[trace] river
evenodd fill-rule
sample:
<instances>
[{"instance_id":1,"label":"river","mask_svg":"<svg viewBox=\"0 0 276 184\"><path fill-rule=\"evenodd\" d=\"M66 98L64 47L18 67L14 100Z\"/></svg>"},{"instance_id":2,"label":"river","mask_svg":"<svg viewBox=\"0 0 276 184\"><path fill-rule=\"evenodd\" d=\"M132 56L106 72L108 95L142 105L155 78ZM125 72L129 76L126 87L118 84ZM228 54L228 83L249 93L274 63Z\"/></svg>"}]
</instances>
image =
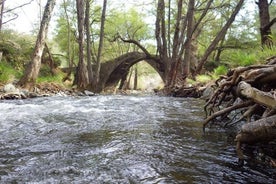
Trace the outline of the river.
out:
<instances>
[{"instance_id":1,"label":"river","mask_svg":"<svg viewBox=\"0 0 276 184\"><path fill-rule=\"evenodd\" d=\"M225 131L214 129L208 130L206 134L202 134L202 122L204 114L202 109L204 102L197 99L191 99L153 96L140 96L101 95L90 97L49 97L23 100L7 101L0 102L0 183L117 183L166 183L170 184L178 183L276 183L276 170L262 164L246 162L243 167L238 167L235 148L234 136Z\"/></svg>"}]
</instances>

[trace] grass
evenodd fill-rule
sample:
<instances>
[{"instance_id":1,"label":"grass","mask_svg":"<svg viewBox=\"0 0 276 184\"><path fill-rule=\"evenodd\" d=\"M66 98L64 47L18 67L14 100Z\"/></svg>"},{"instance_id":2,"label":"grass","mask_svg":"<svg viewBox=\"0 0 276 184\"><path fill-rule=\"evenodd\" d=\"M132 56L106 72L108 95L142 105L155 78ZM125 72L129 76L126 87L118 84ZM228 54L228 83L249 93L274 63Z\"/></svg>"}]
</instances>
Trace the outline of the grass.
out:
<instances>
[{"instance_id":1,"label":"grass","mask_svg":"<svg viewBox=\"0 0 276 184\"><path fill-rule=\"evenodd\" d=\"M37 83L51 83L51 82L55 83L62 84L62 79L63 79L65 74L61 72L55 75L41 76L37 78Z\"/></svg>"},{"instance_id":2,"label":"grass","mask_svg":"<svg viewBox=\"0 0 276 184\"><path fill-rule=\"evenodd\" d=\"M275 46L271 48L256 48L245 51L246 50L235 50L235 52L230 51L224 53L225 57L225 63L233 68L235 67L242 66L246 66L258 64L264 64L264 61L268 58L276 55L276 46Z\"/></svg>"},{"instance_id":3,"label":"grass","mask_svg":"<svg viewBox=\"0 0 276 184\"><path fill-rule=\"evenodd\" d=\"M22 73L21 72L17 70L12 66L8 63L4 61L1 61L0 64L0 82L3 83L8 83L12 82L16 79L20 77Z\"/></svg>"}]
</instances>

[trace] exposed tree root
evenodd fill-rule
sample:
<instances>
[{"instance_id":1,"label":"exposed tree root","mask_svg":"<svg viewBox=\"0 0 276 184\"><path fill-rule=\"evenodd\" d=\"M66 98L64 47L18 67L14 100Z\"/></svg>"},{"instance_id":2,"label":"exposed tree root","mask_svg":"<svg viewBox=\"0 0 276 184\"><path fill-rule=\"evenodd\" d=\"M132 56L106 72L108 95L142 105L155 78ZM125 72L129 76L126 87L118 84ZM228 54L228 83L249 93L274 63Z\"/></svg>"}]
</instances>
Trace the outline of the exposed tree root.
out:
<instances>
[{"instance_id":1,"label":"exposed tree root","mask_svg":"<svg viewBox=\"0 0 276 184\"><path fill-rule=\"evenodd\" d=\"M206 114L206 119L203 124L203 130L215 122L225 127L231 126L240 122L248 122L243 125L241 131L236 137L237 145L237 152L240 159L243 159L241 148L242 143L253 143L263 141L272 141L276 139L276 60L276 56L275 56L268 59L266 65L256 65L245 67L239 67L228 72L227 76L222 77L216 81L217 89L207 102L204 107ZM224 121L228 119L228 123Z\"/></svg>"}]
</instances>

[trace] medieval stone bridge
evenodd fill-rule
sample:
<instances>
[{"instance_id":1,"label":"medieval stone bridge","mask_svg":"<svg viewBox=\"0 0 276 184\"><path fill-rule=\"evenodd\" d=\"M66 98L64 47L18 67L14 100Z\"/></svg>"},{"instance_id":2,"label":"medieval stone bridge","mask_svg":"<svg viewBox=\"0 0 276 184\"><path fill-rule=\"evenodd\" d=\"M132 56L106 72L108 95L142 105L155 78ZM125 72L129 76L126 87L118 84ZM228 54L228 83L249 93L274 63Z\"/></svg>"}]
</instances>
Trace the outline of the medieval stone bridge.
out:
<instances>
[{"instance_id":1,"label":"medieval stone bridge","mask_svg":"<svg viewBox=\"0 0 276 184\"><path fill-rule=\"evenodd\" d=\"M163 63L156 57L146 55L145 53L137 52L130 52L118 57L114 59L101 64L100 77L100 78L97 91L101 91L106 87L111 87L116 85L129 71L132 66L137 63L141 61L145 61L146 62L153 67L160 76L164 82L165 76L165 67Z\"/></svg>"}]
</instances>

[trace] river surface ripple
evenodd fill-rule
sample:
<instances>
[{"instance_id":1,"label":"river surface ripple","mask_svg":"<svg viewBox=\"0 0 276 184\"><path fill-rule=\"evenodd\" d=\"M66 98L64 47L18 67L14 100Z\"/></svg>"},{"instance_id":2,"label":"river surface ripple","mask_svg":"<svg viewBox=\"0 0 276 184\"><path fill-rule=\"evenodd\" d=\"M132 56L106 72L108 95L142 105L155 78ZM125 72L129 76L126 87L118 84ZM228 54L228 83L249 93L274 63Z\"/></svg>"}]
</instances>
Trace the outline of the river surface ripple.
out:
<instances>
[{"instance_id":1,"label":"river surface ripple","mask_svg":"<svg viewBox=\"0 0 276 184\"><path fill-rule=\"evenodd\" d=\"M246 163L244 167L238 167L233 136L221 130L209 130L205 136L202 132L203 111L202 109L204 102L196 99L190 99L152 96L132 96L109 95L105 96L83 97L54 97L0 102L0 183L171 183L276 183L275 169L256 164Z\"/></svg>"}]
</instances>

